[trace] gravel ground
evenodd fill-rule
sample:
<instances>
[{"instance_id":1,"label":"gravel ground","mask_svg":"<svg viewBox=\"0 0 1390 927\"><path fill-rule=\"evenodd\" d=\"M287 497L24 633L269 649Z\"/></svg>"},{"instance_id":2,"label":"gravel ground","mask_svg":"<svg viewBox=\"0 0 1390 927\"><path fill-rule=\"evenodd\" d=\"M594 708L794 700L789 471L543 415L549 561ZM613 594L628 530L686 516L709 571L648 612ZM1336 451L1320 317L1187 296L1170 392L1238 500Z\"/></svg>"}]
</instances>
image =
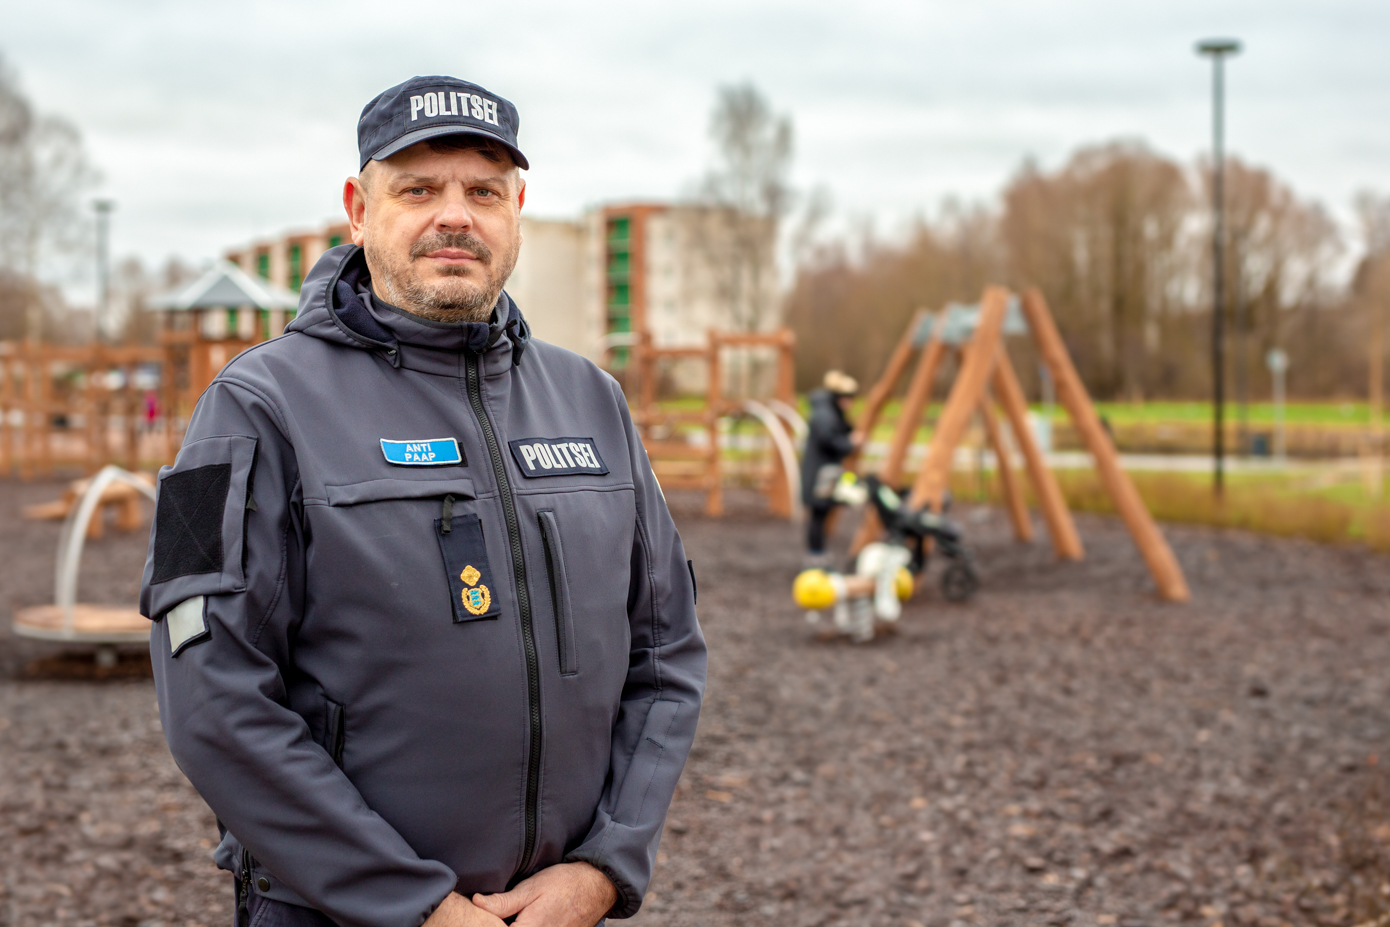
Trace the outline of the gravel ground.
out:
<instances>
[{"instance_id":1,"label":"gravel ground","mask_svg":"<svg viewBox=\"0 0 1390 927\"><path fill-rule=\"evenodd\" d=\"M1189 606L1161 605L1118 522L1080 518L1089 558L1081 564L1055 565L1045 545L1015 546L999 513L964 511L986 587L970 605L949 606L931 589L908 607L899 634L867 645L817 641L788 598L799 559L794 532L785 524L747 515L711 523L680 507L677 515L700 578L701 614L711 648L711 679L701 730L668 823L652 892L635 925L912 925L1390 924L1390 752L1390 558L1356 550L1189 528L1168 529L1195 593ZM81 663L37 660L52 651L9 637L7 611L0 632L0 924L230 924L229 881L210 864L213 820L164 748L151 686L137 658L121 664L138 678L72 679ZM19 505L55 496L55 485L0 483L0 582L9 608L48 601L57 527L18 522ZM82 597L90 601L134 602L144 540L114 535L88 547Z\"/></svg>"},{"instance_id":2,"label":"gravel ground","mask_svg":"<svg viewBox=\"0 0 1390 927\"><path fill-rule=\"evenodd\" d=\"M60 496L63 484L0 482L0 924L29 927L53 925L230 925L229 879L210 864L216 833L213 816L174 764L165 746L144 648L128 648L111 677L98 680L90 658L63 660L53 646L14 638L10 632L12 609L51 602L58 523L21 521L20 507ZM104 539L86 544L78 599L92 603L133 604L137 600L147 538L108 532Z\"/></svg>"}]
</instances>

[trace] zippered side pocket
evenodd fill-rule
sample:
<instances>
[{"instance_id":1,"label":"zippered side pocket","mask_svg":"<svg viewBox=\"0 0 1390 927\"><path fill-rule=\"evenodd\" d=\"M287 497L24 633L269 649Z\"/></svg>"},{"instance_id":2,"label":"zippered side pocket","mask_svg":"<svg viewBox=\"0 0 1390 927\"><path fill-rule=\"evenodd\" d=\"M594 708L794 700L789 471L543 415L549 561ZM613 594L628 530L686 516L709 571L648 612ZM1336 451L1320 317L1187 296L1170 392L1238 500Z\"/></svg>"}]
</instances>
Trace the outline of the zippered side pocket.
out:
<instances>
[{"instance_id":1,"label":"zippered side pocket","mask_svg":"<svg viewBox=\"0 0 1390 927\"><path fill-rule=\"evenodd\" d=\"M330 699L326 699L326 726L323 746L340 770L343 766L343 756L345 741L345 707L341 704Z\"/></svg>"},{"instance_id":2,"label":"zippered side pocket","mask_svg":"<svg viewBox=\"0 0 1390 927\"><path fill-rule=\"evenodd\" d=\"M538 515L554 612L560 671L561 675L575 675L578 671L571 598L564 563L563 550L555 513L551 510L541 510Z\"/></svg>"}]
</instances>

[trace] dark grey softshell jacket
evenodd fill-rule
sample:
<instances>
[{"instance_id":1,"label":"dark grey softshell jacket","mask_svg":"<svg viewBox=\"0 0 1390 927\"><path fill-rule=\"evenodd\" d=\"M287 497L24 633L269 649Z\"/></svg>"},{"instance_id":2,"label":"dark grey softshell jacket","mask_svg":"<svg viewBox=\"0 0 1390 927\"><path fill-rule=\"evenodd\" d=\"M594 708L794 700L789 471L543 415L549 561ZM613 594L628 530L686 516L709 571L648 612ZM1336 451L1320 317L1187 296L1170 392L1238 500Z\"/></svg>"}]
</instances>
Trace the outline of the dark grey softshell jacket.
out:
<instances>
[{"instance_id":1,"label":"dark grey softshell jacket","mask_svg":"<svg viewBox=\"0 0 1390 927\"><path fill-rule=\"evenodd\" d=\"M162 720L173 756L227 829L217 860L228 869L249 854L253 892L320 910L345 927L417 927L449 892L500 892L526 875L565 860L587 860L613 879L620 897L610 916L633 915L648 885L663 821L695 733L705 674L705 645L695 615L693 574L616 382L584 358L529 338L520 313L504 294L494 325L382 327L353 295L366 276L360 250L350 244L326 252L303 285L300 314L285 335L240 354L202 395L174 467L164 467L141 600L142 612L155 621L151 645ZM425 466L390 464L381 440L413 442L456 438L463 461ZM168 612L201 596L202 618L182 606L173 653Z\"/></svg>"}]
</instances>

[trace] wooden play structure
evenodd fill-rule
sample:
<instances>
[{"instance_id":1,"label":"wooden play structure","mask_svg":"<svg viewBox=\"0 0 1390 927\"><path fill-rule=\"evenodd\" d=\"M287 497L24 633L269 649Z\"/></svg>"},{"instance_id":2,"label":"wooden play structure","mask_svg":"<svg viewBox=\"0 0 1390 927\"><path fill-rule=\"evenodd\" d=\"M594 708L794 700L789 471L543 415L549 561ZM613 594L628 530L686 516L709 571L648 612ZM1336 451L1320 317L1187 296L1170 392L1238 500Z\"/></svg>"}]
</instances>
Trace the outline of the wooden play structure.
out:
<instances>
[{"instance_id":1,"label":"wooden play structure","mask_svg":"<svg viewBox=\"0 0 1390 927\"><path fill-rule=\"evenodd\" d=\"M0 341L0 475L16 474L25 479L53 474L55 467L75 468L94 473L107 463L120 462L133 471L144 462L173 459L180 435L170 434L166 410L174 396L168 371L168 353L160 347L123 346L70 347Z\"/></svg>"},{"instance_id":2,"label":"wooden play structure","mask_svg":"<svg viewBox=\"0 0 1390 927\"><path fill-rule=\"evenodd\" d=\"M766 498L770 512L781 517L797 518L800 511L800 481L795 442L805 436L806 424L794 407L794 335L787 329L764 333L710 331L705 346L657 347L648 332L636 332L631 342L627 381L632 413L655 473L665 489L695 489L704 493L706 514L716 517L723 514L725 481L733 477L756 487ZM703 394L696 403L662 403L660 394L670 366L678 361L702 367ZM752 436L736 428L739 421L757 422Z\"/></svg>"},{"instance_id":3,"label":"wooden play structure","mask_svg":"<svg viewBox=\"0 0 1390 927\"><path fill-rule=\"evenodd\" d=\"M93 473L113 462L133 471L172 462L197 399L220 370L239 352L283 330L286 314L295 304L295 295L248 276L233 265L223 262L183 289L154 304L163 313L159 344L148 346L64 346L0 341L0 475L51 476L57 467Z\"/></svg>"},{"instance_id":4,"label":"wooden play structure","mask_svg":"<svg viewBox=\"0 0 1390 927\"><path fill-rule=\"evenodd\" d=\"M1005 423L1020 454L1058 558L1082 560L1085 551L1059 486L1030 427L1024 392L1003 344L1004 334L1031 334L1043 362L1056 384L1058 397L1093 458L1099 477L1140 551L1163 600L1186 601L1190 593L1179 564L1126 473L1073 364L1041 293L1031 288L1019 298L1001 287L987 287L978 307L953 306L935 316L919 311L896 347L882 377L871 390L856 430L858 437L870 435L886 403L916 354L918 358L879 477L890 486L902 486L913 438L922 423L937 372L949 351L958 355L958 371L911 487L909 506L940 510L957 449L970 423L978 413L997 462L1001 491L1017 538L1025 542L1033 538L1021 477L1015 472L1005 433ZM867 511L853 546L856 551L882 533L874 512Z\"/></svg>"}]
</instances>

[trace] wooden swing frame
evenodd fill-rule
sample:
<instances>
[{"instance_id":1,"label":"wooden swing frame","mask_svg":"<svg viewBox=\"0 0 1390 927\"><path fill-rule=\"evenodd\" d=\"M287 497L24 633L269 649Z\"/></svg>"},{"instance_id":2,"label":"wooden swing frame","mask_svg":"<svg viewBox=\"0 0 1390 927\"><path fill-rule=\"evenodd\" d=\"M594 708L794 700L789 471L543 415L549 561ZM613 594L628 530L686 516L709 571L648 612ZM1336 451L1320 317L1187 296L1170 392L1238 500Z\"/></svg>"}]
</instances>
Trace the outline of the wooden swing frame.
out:
<instances>
[{"instance_id":1,"label":"wooden swing frame","mask_svg":"<svg viewBox=\"0 0 1390 927\"><path fill-rule=\"evenodd\" d=\"M1014 470L1005 435L1005 424L1023 458L1024 468L1038 502L1056 554L1062 560L1083 560L1085 551L1061 489L1029 427L1025 395L1003 344L1003 327L1013 294L1000 286L985 288L974 333L958 347L959 368L911 489L908 504L915 508L928 505L939 511L947 488L955 452L976 413L982 417L987 438L996 458L1002 494L1017 539L1031 542L1033 533L1020 476ZM1189 600L1191 594L1180 566L1124 468L1068 353L1043 296L1037 289L1024 291L1019 305L1043 362L1057 386L1058 397L1093 458L1100 480L1144 559L1162 599L1177 602ZM913 437L922 423L941 361L951 347L944 338L945 313L934 318L919 310L896 347L882 377L871 390L855 434L862 448L914 353L920 352L879 477L890 486L901 485ZM873 510L867 510L851 549L857 551L881 534L882 528ZM1002 422L994 406L1003 411Z\"/></svg>"}]
</instances>

